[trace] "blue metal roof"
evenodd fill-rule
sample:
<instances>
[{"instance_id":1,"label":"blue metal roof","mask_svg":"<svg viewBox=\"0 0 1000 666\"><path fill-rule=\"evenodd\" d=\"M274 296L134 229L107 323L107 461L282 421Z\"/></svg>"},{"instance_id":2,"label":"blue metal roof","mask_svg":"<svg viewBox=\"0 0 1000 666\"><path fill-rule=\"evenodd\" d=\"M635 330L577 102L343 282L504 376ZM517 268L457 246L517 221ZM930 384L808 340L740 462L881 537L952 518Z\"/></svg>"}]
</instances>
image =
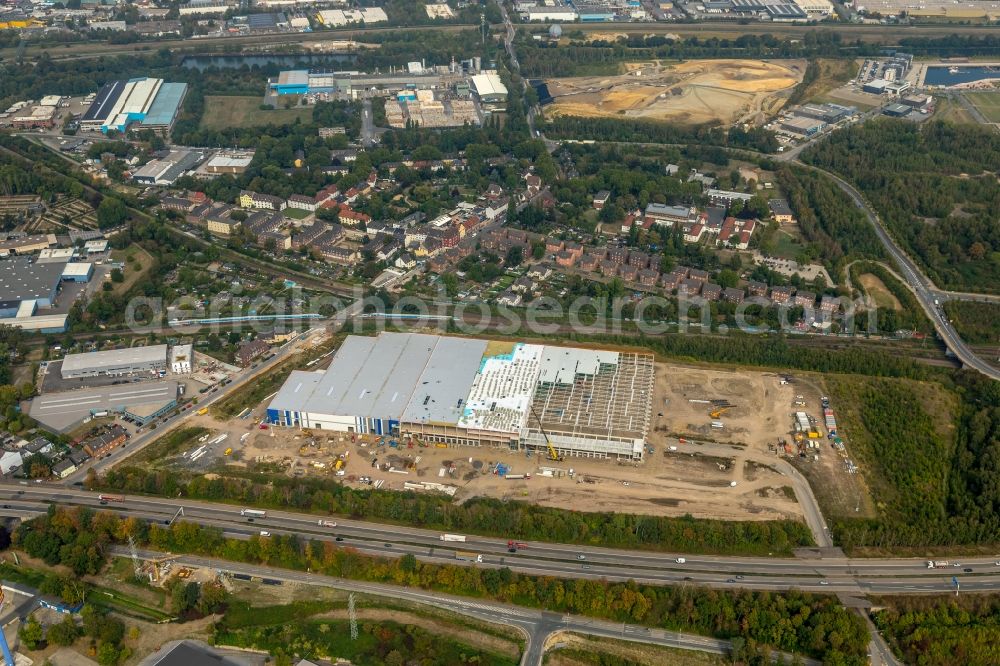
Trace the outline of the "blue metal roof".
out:
<instances>
[{"instance_id":1,"label":"blue metal roof","mask_svg":"<svg viewBox=\"0 0 1000 666\"><path fill-rule=\"evenodd\" d=\"M163 82L148 112L142 122L146 125L170 125L176 116L187 87L187 83L173 83Z\"/></svg>"}]
</instances>

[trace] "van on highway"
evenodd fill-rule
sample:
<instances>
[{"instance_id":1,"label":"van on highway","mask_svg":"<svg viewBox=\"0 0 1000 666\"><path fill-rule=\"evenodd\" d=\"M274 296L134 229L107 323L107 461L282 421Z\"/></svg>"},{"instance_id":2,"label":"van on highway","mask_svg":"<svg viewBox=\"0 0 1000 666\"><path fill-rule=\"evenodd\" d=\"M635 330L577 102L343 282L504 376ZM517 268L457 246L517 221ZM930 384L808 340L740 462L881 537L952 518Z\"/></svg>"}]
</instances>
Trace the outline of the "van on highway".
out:
<instances>
[{"instance_id":1,"label":"van on highway","mask_svg":"<svg viewBox=\"0 0 1000 666\"><path fill-rule=\"evenodd\" d=\"M262 537L269 537L271 536L270 532L265 530L261 530L259 534Z\"/></svg>"}]
</instances>

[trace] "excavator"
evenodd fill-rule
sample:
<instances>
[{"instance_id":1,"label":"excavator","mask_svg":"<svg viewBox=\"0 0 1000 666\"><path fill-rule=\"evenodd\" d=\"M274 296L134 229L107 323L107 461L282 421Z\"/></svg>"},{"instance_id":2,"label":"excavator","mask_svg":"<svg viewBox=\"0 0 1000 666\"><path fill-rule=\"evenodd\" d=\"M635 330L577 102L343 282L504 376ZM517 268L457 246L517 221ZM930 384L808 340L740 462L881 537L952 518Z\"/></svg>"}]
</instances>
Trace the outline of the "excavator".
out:
<instances>
[{"instance_id":1,"label":"excavator","mask_svg":"<svg viewBox=\"0 0 1000 666\"><path fill-rule=\"evenodd\" d=\"M552 461L563 461L564 458L560 456L555 448L549 439L540 419L534 409L533 403L530 407L532 415L533 415L545 440L548 450L548 458Z\"/></svg>"},{"instance_id":2,"label":"excavator","mask_svg":"<svg viewBox=\"0 0 1000 666\"><path fill-rule=\"evenodd\" d=\"M714 410L709 413L710 417L714 419L717 419L730 409L732 408L731 404L730 406L726 406L718 408Z\"/></svg>"}]
</instances>

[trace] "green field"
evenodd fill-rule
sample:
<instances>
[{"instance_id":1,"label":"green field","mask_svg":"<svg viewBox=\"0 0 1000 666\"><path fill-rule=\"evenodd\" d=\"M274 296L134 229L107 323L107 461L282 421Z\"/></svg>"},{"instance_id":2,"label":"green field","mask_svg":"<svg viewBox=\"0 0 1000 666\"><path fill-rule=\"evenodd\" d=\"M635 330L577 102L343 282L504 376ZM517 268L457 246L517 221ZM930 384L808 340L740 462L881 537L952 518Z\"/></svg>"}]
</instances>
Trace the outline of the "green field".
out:
<instances>
[{"instance_id":1,"label":"green field","mask_svg":"<svg viewBox=\"0 0 1000 666\"><path fill-rule=\"evenodd\" d=\"M988 121L995 123L1000 123L1000 92L969 92L964 94L967 99L986 117Z\"/></svg>"},{"instance_id":2,"label":"green field","mask_svg":"<svg viewBox=\"0 0 1000 666\"><path fill-rule=\"evenodd\" d=\"M231 127L253 127L269 125L292 124L297 119L308 123L312 117L312 109L308 107L266 110L261 110L262 97L216 96L205 96L205 111L202 116L201 125L202 129L223 129Z\"/></svg>"}]
</instances>

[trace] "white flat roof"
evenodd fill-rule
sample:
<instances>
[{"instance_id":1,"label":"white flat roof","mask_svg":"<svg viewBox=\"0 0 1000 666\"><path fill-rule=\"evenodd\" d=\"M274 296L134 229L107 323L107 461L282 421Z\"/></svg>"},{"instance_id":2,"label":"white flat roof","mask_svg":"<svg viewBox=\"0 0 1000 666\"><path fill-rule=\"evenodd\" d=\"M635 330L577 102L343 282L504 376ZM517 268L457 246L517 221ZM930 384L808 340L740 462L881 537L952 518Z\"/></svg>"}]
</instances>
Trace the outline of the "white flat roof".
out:
<instances>
[{"instance_id":1,"label":"white flat roof","mask_svg":"<svg viewBox=\"0 0 1000 666\"><path fill-rule=\"evenodd\" d=\"M92 269L93 264L88 262L74 262L72 263L67 263L63 272L63 276L75 276L88 275Z\"/></svg>"},{"instance_id":2,"label":"white flat roof","mask_svg":"<svg viewBox=\"0 0 1000 666\"><path fill-rule=\"evenodd\" d=\"M157 405L165 405L177 398L177 381L159 381L93 388L87 388L47 394L33 398L28 413L42 424L59 432L63 432L95 411L114 409L137 408L145 405L149 414L156 410Z\"/></svg>"},{"instance_id":3,"label":"white flat roof","mask_svg":"<svg viewBox=\"0 0 1000 666\"><path fill-rule=\"evenodd\" d=\"M478 94L481 96L496 94L506 95L508 91L497 74L486 73L476 75L471 78L472 85Z\"/></svg>"},{"instance_id":4,"label":"white flat roof","mask_svg":"<svg viewBox=\"0 0 1000 666\"><path fill-rule=\"evenodd\" d=\"M156 345L105 351L71 354L67 355L62 362L61 370L64 374L68 371L97 370L116 367L130 363L145 364L159 361L165 363L167 356L167 344Z\"/></svg>"}]
</instances>

